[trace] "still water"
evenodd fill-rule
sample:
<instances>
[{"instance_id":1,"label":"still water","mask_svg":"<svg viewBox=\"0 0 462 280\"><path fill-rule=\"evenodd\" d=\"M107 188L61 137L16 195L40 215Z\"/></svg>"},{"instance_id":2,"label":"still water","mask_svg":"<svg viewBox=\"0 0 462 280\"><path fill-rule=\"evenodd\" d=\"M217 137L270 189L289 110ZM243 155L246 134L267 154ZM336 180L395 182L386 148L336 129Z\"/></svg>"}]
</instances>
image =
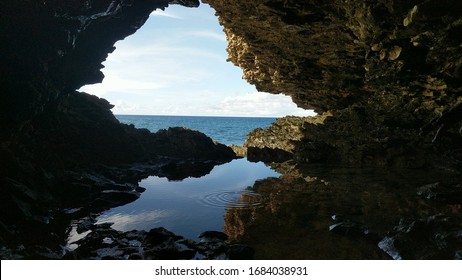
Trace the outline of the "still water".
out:
<instances>
[{"instance_id":1,"label":"still water","mask_svg":"<svg viewBox=\"0 0 462 280\"><path fill-rule=\"evenodd\" d=\"M229 163L215 167L209 174L200 178L189 178L179 181L169 181L168 179L152 176L140 182L140 186L147 188L139 199L130 204L108 210L97 218L97 223L114 223L112 228L122 231L137 230L148 230L157 227L164 227L178 234L191 239L197 239L198 234L206 230L223 231L225 211L230 208L243 208L260 207L260 196L250 189L256 181L270 177L279 177L278 173L261 163L253 163L243 159L237 159Z\"/></svg>"},{"instance_id":2,"label":"still water","mask_svg":"<svg viewBox=\"0 0 462 280\"><path fill-rule=\"evenodd\" d=\"M173 181L153 176L141 181L140 185L147 189L139 199L129 204L103 212L97 219L97 223L113 223L112 228L122 231L137 230L149 230L156 227L163 227L187 238L196 239L199 233L209 230L223 231L234 241L246 244L254 248L256 259L456 259L462 258L462 188L460 177L426 170L388 170L380 168L352 168L343 166L307 165L291 162L266 164L249 162L245 159L238 159L226 164L215 166L209 174L199 178L189 178L179 181Z\"/></svg>"}]
</instances>

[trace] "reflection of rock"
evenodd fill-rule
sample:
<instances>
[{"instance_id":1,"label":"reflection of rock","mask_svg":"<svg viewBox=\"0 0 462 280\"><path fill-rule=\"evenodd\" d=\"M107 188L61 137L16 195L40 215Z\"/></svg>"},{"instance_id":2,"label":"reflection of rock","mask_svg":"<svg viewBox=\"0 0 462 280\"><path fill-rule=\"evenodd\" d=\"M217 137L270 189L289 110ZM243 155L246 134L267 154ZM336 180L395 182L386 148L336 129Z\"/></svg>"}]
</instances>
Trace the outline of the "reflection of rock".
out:
<instances>
[{"instance_id":1,"label":"reflection of rock","mask_svg":"<svg viewBox=\"0 0 462 280\"><path fill-rule=\"evenodd\" d=\"M242 241L255 249L255 258L284 259L383 259L389 258L377 245L401 219L445 213L461 218L460 207L424 200L415 194L416 187L432 181L437 177L449 185L461 180L453 173L429 173L417 170L397 170L393 172L370 168L353 168L318 165L301 165L294 162L273 164L277 171L283 174L280 178L270 178L256 182L252 189L261 196L262 202L259 208L247 209L227 209L225 216L225 231L232 240ZM441 219L439 227L434 227L435 233L439 232L444 235L445 221ZM415 246L425 246L425 240L416 240ZM456 223L450 223L445 226L456 229ZM418 252L412 258L425 257ZM454 258L448 255L444 258Z\"/></svg>"}]
</instances>

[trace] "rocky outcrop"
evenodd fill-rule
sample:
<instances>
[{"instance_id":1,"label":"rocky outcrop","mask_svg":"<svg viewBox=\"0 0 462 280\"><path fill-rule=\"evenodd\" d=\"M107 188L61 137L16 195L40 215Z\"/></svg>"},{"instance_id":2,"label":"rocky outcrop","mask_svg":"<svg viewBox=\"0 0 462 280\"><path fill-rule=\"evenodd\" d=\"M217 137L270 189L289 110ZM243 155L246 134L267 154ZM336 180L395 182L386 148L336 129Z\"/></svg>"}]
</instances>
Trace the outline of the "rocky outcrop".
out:
<instances>
[{"instance_id":1,"label":"rocky outcrop","mask_svg":"<svg viewBox=\"0 0 462 280\"><path fill-rule=\"evenodd\" d=\"M305 125L311 125L315 127L324 123L325 119L331 115L330 113L326 113L315 117L299 117L289 116L278 119L269 127L264 129L260 128L256 129L249 134L243 146L246 150L248 159L252 161L281 162L294 158L297 154L299 144L305 139L304 128ZM321 156L328 156L328 152L324 150L318 150L317 153ZM314 157L313 151L309 156Z\"/></svg>"},{"instance_id":2,"label":"rocky outcrop","mask_svg":"<svg viewBox=\"0 0 462 280\"><path fill-rule=\"evenodd\" d=\"M207 174L215 165L232 160L235 156L231 149L214 141L202 133L180 128L174 128L154 133L119 123L110 110L113 106L108 101L75 90L83 85L103 81L102 63L114 49L114 43L132 34L141 27L154 9L164 9L170 4L179 4L189 7L195 7L200 3L195 0L175 1L162 0L146 1L134 0L46 1L6 1L1 1L0 24L1 57L0 72L0 200L0 250L2 256L21 257L12 253L20 246L26 251L38 246L49 252L57 252L66 238L66 230L71 218L76 219L136 200L144 189L138 186L139 180L150 175L156 175L176 179ZM70 219L65 209L77 209ZM41 231L31 239L30 232Z\"/></svg>"},{"instance_id":3,"label":"rocky outcrop","mask_svg":"<svg viewBox=\"0 0 462 280\"><path fill-rule=\"evenodd\" d=\"M301 107L322 113L329 111L332 115L325 124L315 127L306 122L299 128L306 133L300 140L295 157L307 161L385 165L411 165L420 166L434 162L438 165L444 162L460 163L461 157L460 150L461 136L458 132L462 118L460 111L462 96L461 56L462 6L458 0L439 1L427 0L405 2L401 1L289 1L277 0L242 3L219 0L207 0L215 8L228 39L229 60L244 70L244 79L257 86L258 90L289 95ZM267 157L272 150L281 155L280 148L273 148L273 133L267 129L265 148L261 151L262 157ZM429 145L436 134L439 141ZM322 157L316 151L327 152Z\"/></svg>"},{"instance_id":4,"label":"rocky outcrop","mask_svg":"<svg viewBox=\"0 0 462 280\"><path fill-rule=\"evenodd\" d=\"M428 111L432 107L440 111L460 101L459 96L461 59L459 49L460 40L459 36L462 5L457 1L439 1L427 0L406 2L398 1L380 1L376 2L360 1L289 1L277 0L242 3L219 0L207 0L209 4L215 8L228 38L229 59L244 70L244 78L264 91L291 95L297 104L305 108L314 108L319 112L345 108L354 104L368 103L376 99L396 102L395 98L406 97L398 103L413 103L416 109Z\"/></svg>"},{"instance_id":5,"label":"rocky outcrop","mask_svg":"<svg viewBox=\"0 0 462 280\"><path fill-rule=\"evenodd\" d=\"M79 247L75 250L66 254L64 259L140 259L153 260L206 259L253 259L252 249L246 245L226 242L227 236L223 233L215 232L215 234L221 238L206 239L202 238L198 241L191 240L177 235L163 228L154 228L148 231L136 231L122 232L114 230L110 228L111 224L99 224L91 226L91 232L84 238L78 241ZM210 235L210 232L205 232L198 237L205 235Z\"/></svg>"}]
</instances>

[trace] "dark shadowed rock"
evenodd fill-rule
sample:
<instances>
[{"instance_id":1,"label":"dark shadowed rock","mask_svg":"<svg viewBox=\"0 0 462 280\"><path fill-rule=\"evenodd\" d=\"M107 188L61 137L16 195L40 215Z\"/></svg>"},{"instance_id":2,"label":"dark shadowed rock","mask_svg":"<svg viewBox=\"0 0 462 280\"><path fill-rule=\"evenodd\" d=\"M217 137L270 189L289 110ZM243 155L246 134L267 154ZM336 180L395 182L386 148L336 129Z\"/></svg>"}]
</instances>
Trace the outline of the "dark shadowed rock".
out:
<instances>
[{"instance_id":1,"label":"dark shadowed rock","mask_svg":"<svg viewBox=\"0 0 462 280\"><path fill-rule=\"evenodd\" d=\"M462 184L455 184L450 185L437 182L432 184L425 185L417 189L417 194L420 196L430 200L433 200L450 204L462 204Z\"/></svg>"},{"instance_id":2,"label":"dark shadowed rock","mask_svg":"<svg viewBox=\"0 0 462 280\"><path fill-rule=\"evenodd\" d=\"M236 157L235 154L231 148L225 145L215 142L211 138L200 132L180 127L174 127L167 129L162 129L154 134L154 145L158 154L164 156L183 159L206 160L213 160L228 161L231 159Z\"/></svg>"},{"instance_id":3,"label":"dark shadowed rock","mask_svg":"<svg viewBox=\"0 0 462 280\"><path fill-rule=\"evenodd\" d=\"M282 118L269 128L251 133L245 147L250 158L267 162L294 160L298 163L315 163L424 169L436 176L439 170L448 170L456 177L460 174L462 158L461 124L462 52L462 4L461 0L369 1L258 0L252 1L206 0L215 10L227 36L229 60L243 70L243 77L262 91L289 95L298 106L318 112L317 118ZM50 219L67 208L82 209L68 215L67 219L84 218L90 213L135 200L143 190L137 186L138 179L154 174L179 179L204 173L215 164L231 161L236 156L230 148L215 142L201 133L181 128L174 128L154 133L119 123L111 112L112 105L107 100L75 91L83 85L101 82L103 62L115 48L114 44L137 31L146 21L153 10L176 4L192 7L199 5L198 0L144 0L122 1L113 0L67 1L3 0L0 13L0 192L1 232L8 256L24 255L28 248L35 248L29 256L54 257L38 240L56 241L65 239L66 222ZM456 238L452 228L446 228L445 218L431 218L401 224L385 243L392 244L403 258L453 258L461 253L448 248ZM87 238L96 244L86 251L76 252L83 258L141 258L143 253L121 241L115 246L122 233L100 229L98 233ZM460 183L444 187L433 185L421 188L420 195L438 203L460 204ZM188 257L192 251L175 254L182 247L170 237L165 247L151 248L152 257L161 258L163 252L170 257ZM416 256L403 242L427 239L431 246L423 247ZM209 256L226 256L227 248L225 242L219 243ZM358 230L344 223L335 225L334 231L353 232ZM301 188L313 178L302 175L297 187ZM99 240L98 235L112 239L112 244ZM41 238L31 238L29 233L37 231ZM283 189L282 182L268 180Z\"/></svg>"},{"instance_id":4,"label":"dark shadowed rock","mask_svg":"<svg viewBox=\"0 0 462 280\"><path fill-rule=\"evenodd\" d=\"M93 226L92 232L82 239L77 242L78 246L75 250L67 253L65 259L151 259L170 260L202 258L211 259L251 259L254 250L247 246L239 244L227 244L222 241L201 242L197 242L178 236L164 228L156 228L152 229L148 232L134 230L126 232L117 231L105 225L98 224Z\"/></svg>"},{"instance_id":5,"label":"dark shadowed rock","mask_svg":"<svg viewBox=\"0 0 462 280\"><path fill-rule=\"evenodd\" d=\"M228 236L225 233L216 231L206 231L201 233L197 236L200 238L201 242L222 242L228 240Z\"/></svg>"},{"instance_id":6,"label":"dark shadowed rock","mask_svg":"<svg viewBox=\"0 0 462 280\"><path fill-rule=\"evenodd\" d=\"M234 244L229 247L228 251L228 255L230 260L253 260L255 252L254 249L246 245L240 244Z\"/></svg>"},{"instance_id":7,"label":"dark shadowed rock","mask_svg":"<svg viewBox=\"0 0 462 280\"><path fill-rule=\"evenodd\" d=\"M394 259L460 259L461 255L462 241L461 234L462 226L462 220L456 217L437 215L414 220L401 220L399 224L384 238L377 245Z\"/></svg>"}]
</instances>

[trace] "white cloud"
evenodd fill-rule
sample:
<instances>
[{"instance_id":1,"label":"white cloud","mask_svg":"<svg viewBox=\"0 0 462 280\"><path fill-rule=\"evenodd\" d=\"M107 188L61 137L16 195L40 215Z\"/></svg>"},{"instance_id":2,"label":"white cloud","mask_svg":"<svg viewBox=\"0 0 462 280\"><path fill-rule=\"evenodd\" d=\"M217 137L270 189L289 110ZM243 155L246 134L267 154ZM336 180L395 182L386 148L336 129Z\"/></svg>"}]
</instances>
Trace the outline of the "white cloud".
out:
<instances>
[{"instance_id":1,"label":"white cloud","mask_svg":"<svg viewBox=\"0 0 462 280\"><path fill-rule=\"evenodd\" d=\"M223 115L248 116L264 116L279 117L287 115L302 116L316 115L312 110L305 110L297 107L295 103L293 103L290 97L281 94L277 95L261 92L253 92L232 97L226 97L219 105L215 106L211 111L216 114Z\"/></svg>"},{"instance_id":2,"label":"white cloud","mask_svg":"<svg viewBox=\"0 0 462 280\"><path fill-rule=\"evenodd\" d=\"M152 94L153 91L161 89L167 86L164 82L152 82L139 80L127 79L121 78L116 75L108 75L105 79L103 83L99 84L89 85L84 86L79 90L101 97L107 96L110 93L127 93L131 95L147 95Z\"/></svg>"},{"instance_id":3,"label":"white cloud","mask_svg":"<svg viewBox=\"0 0 462 280\"><path fill-rule=\"evenodd\" d=\"M159 9L158 9L154 11L149 15L154 17L156 16L172 18L177 19L181 19L183 18L179 16L167 11Z\"/></svg>"}]
</instances>

